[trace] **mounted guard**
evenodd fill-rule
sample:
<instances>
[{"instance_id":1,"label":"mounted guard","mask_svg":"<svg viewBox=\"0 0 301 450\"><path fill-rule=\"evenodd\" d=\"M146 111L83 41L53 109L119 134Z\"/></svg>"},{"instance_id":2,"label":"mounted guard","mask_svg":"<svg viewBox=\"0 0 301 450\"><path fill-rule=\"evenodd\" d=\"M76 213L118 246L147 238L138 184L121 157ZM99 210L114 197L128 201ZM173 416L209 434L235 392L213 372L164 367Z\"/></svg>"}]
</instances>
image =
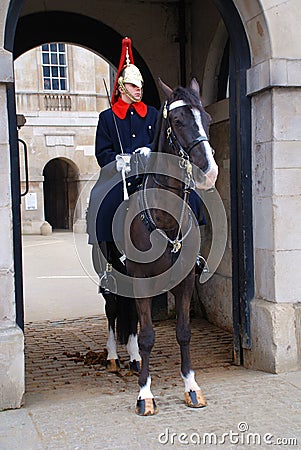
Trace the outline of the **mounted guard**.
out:
<instances>
[{"instance_id":1,"label":"mounted guard","mask_svg":"<svg viewBox=\"0 0 301 450\"><path fill-rule=\"evenodd\" d=\"M193 239L192 228L196 229L203 222L202 203L194 188L207 189L214 185L217 174L217 169L208 140L208 129L210 117L203 108L199 96L199 87L195 79L189 89L179 88L173 91L160 81L160 85L167 99L159 114L155 108L142 102L143 78L138 68L134 63L130 38L125 38L122 42L121 57L111 101L110 108L100 113L96 135L95 155L101 168L99 179L91 192L88 214L89 243L93 245L93 261L95 269L99 276L99 292L104 296L109 332L107 343L107 368L111 371L118 371L120 367L115 337L116 327L118 340L127 346L130 359L129 369L139 374L140 390L136 407L137 415L152 415L158 411L150 389L151 383L148 366L150 352L154 341L151 308L153 298L169 290L175 294L178 319L177 338L182 351L182 373L185 383L185 401L188 406L203 407L206 403L194 378L188 353L189 337L189 306L194 283L195 266L200 242ZM152 238L154 230L163 244L163 254L153 262L148 261L147 254L153 247ZM132 242L142 255L140 262L131 258L128 242ZM168 155L167 165L156 174L158 155ZM156 193L149 207L152 190L164 196L163 207L156 203ZM175 168L185 177L183 181L175 176L170 161L176 159ZM189 248L189 262L182 259L182 250ZM142 159L145 167L145 173L135 169ZM171 279L165 277L162 284L161 270L171 273ZM197 178L193 177L193 162L198 169ZM137 334L138 314L140 323L139 346ZM161 279L161 288L156 292L158 279ZM131 217L131 212L138 207L138 213ZM177 271L173 270L173 263L181 268ZM184 266L190 270L183 273ZM159 278L153 283L153 276ZM150 161L155 161L153 168ZM129 217L134 219L129 224ZM141 364L140 350L142 357L142 371Z\"/></svg>"},{"instance_id":2,"label":"mounted guard","mask_svg":"<svg viewBox=\"0 0 301 450\"><path fill-rule=\"evenodd\" d=\"M100 113L96 132L95 155L101 169L99 178L91 193L88 211L88 225L89 243L93 245L92 253L95 270L99 274L100 282L99 291L105 299L105 308L109 326L109 335L107 345L108 355L107 368L112 371L118 370L119 362L115 339L116 324L119 343L126 344L130 355L130 368L135 371L139 371L140 356L138 351L137 336L137 315L134 299L118 295L116 283L112 273L113 269L125 274L125 266L121 260L122 254L116 244L116 240L123 241L123 228L124 214L121 214L117 232L118 236L113 237L112 228L113 218L119 206L123 204L136 189L141 180L138 176L126 177L131 170L131 158L134 152L138 155L147 155L150 151L151 144L153 140L157 115L157 111L154 107L147 105L142 101L143 89L143 78L139 69L134 63L131 39L125 37L122 41L122 47L119 65L110 104L110 108Z\"/></svg>"}]
</instances>

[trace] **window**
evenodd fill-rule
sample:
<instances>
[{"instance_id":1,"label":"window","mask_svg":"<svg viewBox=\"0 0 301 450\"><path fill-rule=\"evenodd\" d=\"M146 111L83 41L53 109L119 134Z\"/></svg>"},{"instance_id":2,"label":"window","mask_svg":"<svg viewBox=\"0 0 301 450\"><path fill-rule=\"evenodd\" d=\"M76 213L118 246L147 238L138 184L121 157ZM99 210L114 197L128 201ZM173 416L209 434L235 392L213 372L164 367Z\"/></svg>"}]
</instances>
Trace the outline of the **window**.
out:
<instances>
[{"instance_id":1,"label":"window","mask_svg":"<svg viewBox=\"0 0 301 450\"><path fill-rule=\"evenodd\" d=\"M67 59L66 48L65 44L61 43L51 43L42 45L42 56L43 78L43 84L44 90L66 91L68 89L67 66Z\"/></svg>"}]
</instances>

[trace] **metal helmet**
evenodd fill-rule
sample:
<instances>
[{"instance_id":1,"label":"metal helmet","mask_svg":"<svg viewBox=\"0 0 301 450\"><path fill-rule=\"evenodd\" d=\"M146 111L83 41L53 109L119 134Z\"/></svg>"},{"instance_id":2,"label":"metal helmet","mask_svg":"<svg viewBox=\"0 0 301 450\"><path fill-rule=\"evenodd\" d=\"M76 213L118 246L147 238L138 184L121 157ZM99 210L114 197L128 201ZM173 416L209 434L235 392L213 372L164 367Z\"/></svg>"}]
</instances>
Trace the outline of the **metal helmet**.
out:
<instances>
[{"instance_id":1,"label":"metal helmet","mask_svg":"<svg viewBox=\"0 0 301 450\"><path fill-rule=\"evenodd\" d=\"M143 84L143 78L138 67L133 64L128 64L124 69L122 74L123 75L118 78L118 83L119 85L123 85L126 83L130 83L140 88L142 88Z\"/></svg>"},{"instance_id":2,"label":"metal helmet","mask_svg":"<svg viewBox=\"0 0 301 450\"><path fill-rule=\"evenodd\" d=\"M126 94L130 97L132 101L138 101L130 96L124 85L126 83L130 83L135 85L142 89L143 85L143 79L139 69L134 64L134 60L133 56L131 38L125 37L122 41L122 48L119 65L113 91L112 98L112 105L116 102L119 96L118 86L120 86Z\"/></svg>"}]
</instances>

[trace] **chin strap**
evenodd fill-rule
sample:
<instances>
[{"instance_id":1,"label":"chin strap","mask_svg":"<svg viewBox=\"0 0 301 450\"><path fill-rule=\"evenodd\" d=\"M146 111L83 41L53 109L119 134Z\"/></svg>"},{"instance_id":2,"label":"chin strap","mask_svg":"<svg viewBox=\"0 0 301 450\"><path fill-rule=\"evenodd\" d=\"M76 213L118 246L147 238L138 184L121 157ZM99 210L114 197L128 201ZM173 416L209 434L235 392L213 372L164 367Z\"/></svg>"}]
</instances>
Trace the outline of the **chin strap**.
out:
<instances>
[{"instance_id":1,"label":"chin strap","mask_svg":"<svg viewBox=\"0 0 301 450\"><path fill-rule=\"evenodd\" d=\"M141 101L143 94L143 89L141 89L141 94L140 99L137 99L133 96L131 94L124 85L123 80L121 76L118 81L119 86L121 87L123 92L131 101L135 103Z\"/></svg>"}]
</instances>

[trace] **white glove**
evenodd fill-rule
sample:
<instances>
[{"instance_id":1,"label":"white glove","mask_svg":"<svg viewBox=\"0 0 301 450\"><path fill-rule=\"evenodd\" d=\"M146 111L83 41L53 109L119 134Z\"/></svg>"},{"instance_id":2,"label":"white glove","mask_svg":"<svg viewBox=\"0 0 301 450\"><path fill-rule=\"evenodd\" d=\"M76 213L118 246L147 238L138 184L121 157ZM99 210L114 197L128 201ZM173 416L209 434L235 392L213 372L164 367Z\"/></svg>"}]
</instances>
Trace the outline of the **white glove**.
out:
<instances>
[{"instance_id":1,"label":"white glove","mask_svg":"<svg viewBox=\"0 0 301 450\"><path fill-rule=\"evenodd\" d=\"M151 151L151 149L147 147L140 147L142 148L137 148L134 152L134 153L140 154L146 157L148 157L150 155Z\"/></svg>"},{"instance_id":2,"label":"white glove","mask_svg":"<svg viewBox=\"0 0 301 450\"><path fill-rule=\"evenodd\" d=\"M131 154L118 154L116 157L116 170L119 172L124 170L125 173L129 173L131 170L130 160L131 158Z\"/></svg>"}]
</instances>

